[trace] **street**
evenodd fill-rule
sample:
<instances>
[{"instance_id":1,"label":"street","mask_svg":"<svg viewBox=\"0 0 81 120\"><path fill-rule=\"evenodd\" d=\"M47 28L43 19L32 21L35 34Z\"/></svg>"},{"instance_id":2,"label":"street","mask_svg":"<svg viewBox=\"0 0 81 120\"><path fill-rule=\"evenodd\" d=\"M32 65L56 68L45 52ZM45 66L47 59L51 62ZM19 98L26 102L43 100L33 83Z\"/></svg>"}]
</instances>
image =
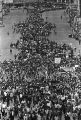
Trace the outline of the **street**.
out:
<instances>
[{"instance_id":1,"label":"street","mask_svg":"<svg viewBox=\"0 0 81 120\"><path fill-rule=\"evenodd\" d=\"M8 60L10 59L14 59L14 54L17 54L18 52L18 51L14 49L12 50L12 54L10 54L10 43L13 42L11 43L16 43L17 40L19 40L20 34L13 33L12 26L13 25L15 24L13 23L19 23L17 22L22 21L26 19L26 11L24 11L21 9L17 10L11 10L9 14L10 15L7 15L3 17L3 24L5 25L4 27L0 27L0 61ZM74 49L76 46L77 50L76 48L76 54L75 52L76 56L79 52L80 54L81 49L81 45L78 44L80 43L76 40L72 38L69 38L68 35L71 34L71 29L68 23L67 22L68 18L64 16L64 10L59 10L55 11L48 11L43 13L42 16L46 21L46 17L47 17L47 21L52 22L50 23L55 23L56 25L56 35L53 30L51 34L49 37L50 40L53 40L60 44L65 43L71 45ZM61 17L62 15L62 19Z\"/></svg>"}]
</instances>

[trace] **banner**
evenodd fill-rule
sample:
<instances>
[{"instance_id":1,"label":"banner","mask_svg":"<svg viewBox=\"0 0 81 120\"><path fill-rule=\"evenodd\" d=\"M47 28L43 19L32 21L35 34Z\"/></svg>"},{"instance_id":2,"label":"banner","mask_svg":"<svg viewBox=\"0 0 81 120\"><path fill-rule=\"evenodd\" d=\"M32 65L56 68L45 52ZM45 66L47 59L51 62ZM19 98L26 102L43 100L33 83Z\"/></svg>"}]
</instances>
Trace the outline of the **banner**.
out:
<instances>
[{"instance_id":1,"label":"banner","mask_svg":"<svg viewBox=\"0 0 81 120\"><path fill-rule=\"evenodd\" d=\"M3 3L7 4L5 3L9 4L7 3L13 3L13 0L3 0Z\"/></svg>"},{"instance_id":2,"label":"banner","mask_svg":"<svg viewBox=\"0 0 81 120\"><path fill-rule=\"evenodd\" d=\"M55 62L56 64L60 64L61 60L61 58L55 58Z\"/></svg>"}]
</instances>

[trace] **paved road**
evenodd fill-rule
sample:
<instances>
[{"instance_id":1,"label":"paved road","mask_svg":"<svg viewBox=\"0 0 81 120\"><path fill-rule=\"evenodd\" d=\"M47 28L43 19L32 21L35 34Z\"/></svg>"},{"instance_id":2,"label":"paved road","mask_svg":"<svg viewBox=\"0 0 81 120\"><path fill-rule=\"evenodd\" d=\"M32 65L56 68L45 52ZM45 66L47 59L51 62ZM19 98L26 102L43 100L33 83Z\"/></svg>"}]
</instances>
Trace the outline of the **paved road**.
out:
<instances>
[{"instance_id":1,"label":"paved road","mask_svg":"<svg viewBox=\"0 0 81 120\"><path fill-rule=\"evenodd\" d=\"M3 22L5 26L6 27L0 27L0 61L2 61L6 59L6 60L10 59L14 59L14 54L17 53L17 50L13 50L13 54L10 54L10 48L9 50L10 46L11 41L13 43L17 43L15 42L19 39L20 35L21 34L15 34L17 33L13 34L12 25L15 23L19 23L17 22L22 21L26 19L26 12L23 12L23 10L11 10L11 12L9 13L10 14L3 17ZM9 31L9 36L8 34Z\"/></svg>"},{"instance_id":2,"label":"paved road","mask_svg":"<svg viewBox=\"0 0 81 120\"><path fill-rule=\"evenodd\" d=\"M15 42L19 39L20 35L18 34L13 34L12 27L13 24L17 22L25 20L26 16L26 11L23 12L23 10L12 10L9 15L5 16L4 15L4 20L3 20L5 27L1 27L0 30L0 61L2 61L6 59L6 60L10 59L14 59L14 54L17 53L17 50L13 50L13 54L10 54L9 50L10 51L9 47L11 42ZM80 49L81 51L81 45L79 45L78 41L77 41L73 39L68 38L68 34L72 32L71 31L69 24L67 22L66 18L63 14L63 10L57 10L59 11L54 11L44 12L42 16L43 16L43 17L45 20L46 16L48 17L47 20L48 21L56 24L57 28L57 34L56 36L52 30L52 33L49 38L51 39L49 40L53 40L59 43L65 43L70 44L71 42L72 46L72 47L76 47L77 49L77 54ZM63 16L62 21L61 19L61 15ZM9 31L9 35L7 34Z\"/></svg>"},{"instance_id":3,"label":"paved road","mask_svg":"<svg viewBox=\"0 0 81 120\"><path fill-rule=\"evenodd\" d=\"M65 18L64 13L64 11L63 10L59 10L57 11L51 11L43 13L43 18L47 18L46 17L48 18L47 21L51 22L56 24L57 28L57 35L53 34L55 33L53 31L49 38L52 40L53 40L59 43L66 43L72 45L73 49L75 46L77 49L76 53L75 54L77 55L80 49L81 52L81 45L78 44L80 43L76 40L72 38L70 38L67 36L71 33L71 29L68 23L67 24L68 19L67 15ZM62 18L61 20L61 16L62 14Z\"/></svg>"}]
</instances>

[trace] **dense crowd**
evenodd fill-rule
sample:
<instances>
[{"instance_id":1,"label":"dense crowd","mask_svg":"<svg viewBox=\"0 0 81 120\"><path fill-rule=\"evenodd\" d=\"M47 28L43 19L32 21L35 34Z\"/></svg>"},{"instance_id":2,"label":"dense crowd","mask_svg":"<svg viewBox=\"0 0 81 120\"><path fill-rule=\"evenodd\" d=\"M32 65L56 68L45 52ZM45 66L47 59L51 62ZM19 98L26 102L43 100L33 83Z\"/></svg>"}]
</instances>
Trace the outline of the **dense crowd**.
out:
<instances>
[{"instance_id":1,"label":"dense crowd","mask_svg":"<svg viewBox=\"0 0 81 120\"><path fill-rule=\"evenodd\" d=\"M76 56L74 56L74 49L72 49L70 45L62 44L60 44L60 45L53 41L50 41L48 38L52 30L56 31L56 25L44 21L41 14L40 15L37 11L33 11L35 12L29 14L29 18L27 18L23 23L19 22L18 24L14 24L13 29L13 33L16 32L21 34L21 38L16 42L18 43L11 43L10 48L11 51L15 45L15 48L19 50L19 53L15 56L15 60L4 61L3 63L0 63L0 115L0 119L12 120L16 119L21 120L63 120L63 116L66 120L81 120L81 96L80 92L81 83L80 78L81 68L80 70L81 64L81 57L79 54L76 58ZM72 69L68 71L67 72L67 68Z\"/></svg>"}]
</instances>

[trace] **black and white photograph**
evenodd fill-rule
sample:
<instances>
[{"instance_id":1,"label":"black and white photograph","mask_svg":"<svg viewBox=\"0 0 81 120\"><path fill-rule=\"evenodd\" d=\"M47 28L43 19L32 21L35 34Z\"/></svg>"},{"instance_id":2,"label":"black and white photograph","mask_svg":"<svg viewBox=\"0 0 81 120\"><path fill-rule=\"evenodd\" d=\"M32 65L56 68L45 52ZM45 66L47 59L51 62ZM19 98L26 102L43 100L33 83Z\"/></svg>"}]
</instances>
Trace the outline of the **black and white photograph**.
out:
<instances>
[{"instance_id":1,"label":"black and white photograph","mask_svg":"<svg viewBox=\"0 0 81 120\"><path fill-rule=\"evenodd\" d=\"M81 0L0 0L0 120L81 120Z\"/></svg>"}]
</instances>

